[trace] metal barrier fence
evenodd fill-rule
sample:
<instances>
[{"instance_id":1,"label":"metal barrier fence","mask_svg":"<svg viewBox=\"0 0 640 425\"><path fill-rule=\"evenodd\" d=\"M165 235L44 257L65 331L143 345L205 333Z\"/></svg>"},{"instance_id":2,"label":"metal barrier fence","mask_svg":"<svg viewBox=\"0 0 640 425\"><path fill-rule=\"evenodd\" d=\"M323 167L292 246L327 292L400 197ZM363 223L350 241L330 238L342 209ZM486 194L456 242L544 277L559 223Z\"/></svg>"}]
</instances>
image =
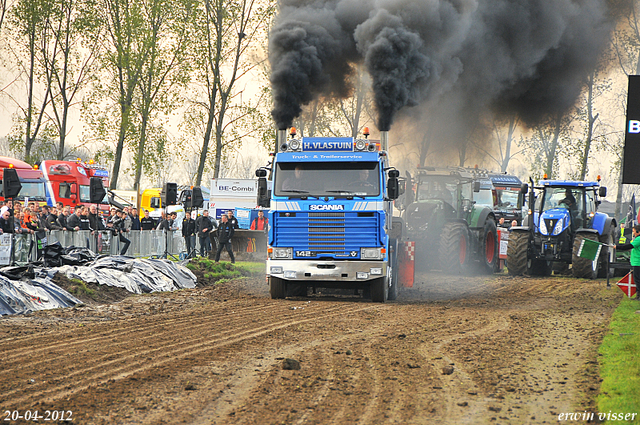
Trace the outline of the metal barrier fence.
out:
<instances>
[{"instance_id":1,"label":"metal barrier fence","mask_svg":"<svg viewBox=\"0 0 640 425\"><path fill-rule=\"evenodd\" d=\"M118 235L113 235L112 231L68 231L57 230L48 232L46 238L40 239L33 233L15 234L4 234L0 240L0 265L15 264L22 265L38 259L41 254L41 250L45 245L59 242L64 247L72 246L85 247L98 254L113 255L119 255L125 244ZM159 257L165 254L177 256L186 249L184 239L179 231L150 230L152 231L131 231L123 235L130 241L130 245L126 252L127 256L142 257ZM198 238L196 238L196 250L200 249Z\"/></svg>"},{"instance_id":2,"label":"metal barrier fence","mask_svg":"<svg viewBox=\"0 0 640 425\"><path fill-rule=\"evenodd\" d=\"M22 234L10 234L0 235L0 265L16 264L21 265L38 260L41 250L45 245L59 242L64 247L72 246L85 247L98 254L109 255L119 255L125 243L120 241L120 237L112 234L110 230L92 232L88 231L70 231L57 230L47 232L46 237L42 239L38 239L35 234L28 233ZM165 254L172 255L177 257L182 253L186 254L186 245L180 231L148 230L150 231L131 231L123 235L131 242L126 255L136 257L159 257ZM266 252L266 238L263 231L237 230L232 242L234 252ZM200 253L200 239L195 237L194 249L196 253ZM211 248L214 252L217 247L217 242L212 234L211 241Z\"/></svg>"}]
</instances>

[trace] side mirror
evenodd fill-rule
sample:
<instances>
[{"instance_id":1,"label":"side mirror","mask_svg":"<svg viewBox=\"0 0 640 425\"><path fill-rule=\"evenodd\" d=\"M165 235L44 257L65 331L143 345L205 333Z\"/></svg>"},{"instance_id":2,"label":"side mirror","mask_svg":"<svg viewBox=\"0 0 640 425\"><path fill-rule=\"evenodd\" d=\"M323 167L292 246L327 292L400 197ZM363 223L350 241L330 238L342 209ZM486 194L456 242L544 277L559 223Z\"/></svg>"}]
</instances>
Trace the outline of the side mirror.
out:
<instances>
[{"instance_id":1,"label":"side mirror","mask_svg":"<svg viewBox=\"0 0 640 425\"><path fill-rule=\"evenodd\" d=\"M74 193L73 192L70 196L71 201L75 203L77 198L76 194Z\"/></svg>"},{"instance_id":2,"label":"side mirror","mask_svg":"<svg viewBox=\"0 0 640 425\"><path fill-rule=\"evenodd\" d=\"M388 171L388 175L389 177L387 183L387 197L391 200L397 199L400 193L399 180L398 182L399 171L394 169Z\"/></svg>"},{"instance_id":3,"label":"side mirror","mask_svg":"<svg viewBox=\"0 0 640 425\"><path fill-rule=\"evenodd\" d=\"M261 169L256 170L255 175L259 178L266 177L267 173L267 171L266 170L261 168Z\"/></svg>"},{"instance_id":4,"label":"side mirror","mask_svg":"<svg viewBox=\"0 0 640 425\"><path fill-rule=\"evenodd\" d=\"M78 188L76 183L72 183L70 186L70 192L73 194L77 194Z\"/></svg>"},{"instance_id":5,"label":"side mirror","mask_svg":"<svg viewBox=\"0 0 640 425\"><path fill-rule=\"evenodd\" d=\"M607 188L605 187L599 187L599 190L598 195L601 197L606 197L607 193Z\"/></svg>"},{"instance_id":6,"label":"side mirror","mask_svg":"<svg viewBox=\"0 0 640 425\"><path fill-rule=\"evenodd\" d=\"M477 193L480 191L480 182L478 181L474 181L473 184L473 190L476 194Z\"/></svg>"},{"instance_id":7,"label":"side mirror","mask_svg":"<svg viewBox=\"0 0 640 425\"><path fill-rule=\"evenodd\" d=\"M523 195L526 195L528 192L528 184L524 183L523 183L520 190Z\"/></svg>"},{"instance_id":8,"label":"side mirror","mask_svg":"<svg viewBox=\"0 0 640 425\"><path fill-rule=\"evenodd\" d=\"M257 201L257 205L261 207L268 208L270 207L270 196L268 190L267 182L266 177L266 170L257 170L255 174L259 177L258 179L258 188ZM261 175L259 176L259 171Z\"/></svg>"}]
</instances>

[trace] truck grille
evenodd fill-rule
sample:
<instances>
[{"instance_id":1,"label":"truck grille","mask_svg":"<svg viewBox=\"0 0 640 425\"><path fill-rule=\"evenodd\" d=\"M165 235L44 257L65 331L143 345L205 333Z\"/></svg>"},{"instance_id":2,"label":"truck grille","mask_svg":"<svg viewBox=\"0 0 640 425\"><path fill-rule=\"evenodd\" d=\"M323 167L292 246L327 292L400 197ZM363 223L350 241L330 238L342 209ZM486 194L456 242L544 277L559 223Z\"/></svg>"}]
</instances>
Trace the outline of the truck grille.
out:
<instances>
[{"instance_id":1,"label":"truck grille","mask_svg":"<svg viewBox=\"0 0 640 425\"><path fill-rule=\"evenodd\" d=\"M311 251L311 256L307 253L306 258L316 258L324 256L360 258L360 247L374 247L382 245L378 237L378 230L380 226L379 214L375 213L341 212L323 212L315 213L297 212L288 217L282 214L274 214L276 232L275 233L275 246L286 247L293 247L295 257L295 251Z\"/></svg>"}]
</instances>

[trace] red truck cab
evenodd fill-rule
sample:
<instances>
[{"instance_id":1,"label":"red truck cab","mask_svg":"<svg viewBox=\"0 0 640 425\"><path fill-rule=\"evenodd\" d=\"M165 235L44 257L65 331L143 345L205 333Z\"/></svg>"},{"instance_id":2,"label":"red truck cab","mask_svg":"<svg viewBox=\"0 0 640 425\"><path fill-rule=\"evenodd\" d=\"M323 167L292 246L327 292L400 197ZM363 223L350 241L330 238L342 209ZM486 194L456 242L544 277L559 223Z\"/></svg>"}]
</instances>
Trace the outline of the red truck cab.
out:
<instances>
[{"instance_id":1,"label":"red truck cab","mask_svg":"<svg viewBox=\"0 0 640 425\"><path fill-rule=\"evenodd\" d=\"M27 163L18 159L0 156L0 200L5 201L2 186L2 182L5 168L15 168L22 186L21 191L15 199L22 201L26 199L44 204L47 200L47 196L45 186L45 181L42 171L36 167L33 167Z\"/></svg>"},{"instance_id":2,"label":"red truck cab","mask_svg":"<svg viewBox=\"0 0 640 425\"><path fill-rule=\"evenodd\" d=\"M47 197L51 206L56 205L59 201L65 206L69 206L73 209L80 205L90 206L90 177L98 177L102 179L104 187L107 188L109 183L109 174L106 168L90 163L84 163L77 161L46 160L41 162L40 167L46 180ZM103 211L109 211L109 205L106 195L99 206L99 209Z\"/></svg>"}]
</instances>

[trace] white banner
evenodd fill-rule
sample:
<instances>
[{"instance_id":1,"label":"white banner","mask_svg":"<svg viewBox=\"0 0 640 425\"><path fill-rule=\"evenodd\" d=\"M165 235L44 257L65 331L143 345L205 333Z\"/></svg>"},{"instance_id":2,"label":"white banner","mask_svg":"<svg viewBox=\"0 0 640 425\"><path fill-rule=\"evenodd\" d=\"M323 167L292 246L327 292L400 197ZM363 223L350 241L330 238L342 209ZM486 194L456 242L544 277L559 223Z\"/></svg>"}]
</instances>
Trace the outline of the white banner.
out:
<instances>
[{"instance_id":1,"label":"white banner","mask_svg":"<svg viewBox=\"0 0 640 425\"><path fill-rule=\"evenodd\" d=\"M0 237L0 265L9 265L11 260L11 234L2 234Z\"/></svg>"}]
</instances>

